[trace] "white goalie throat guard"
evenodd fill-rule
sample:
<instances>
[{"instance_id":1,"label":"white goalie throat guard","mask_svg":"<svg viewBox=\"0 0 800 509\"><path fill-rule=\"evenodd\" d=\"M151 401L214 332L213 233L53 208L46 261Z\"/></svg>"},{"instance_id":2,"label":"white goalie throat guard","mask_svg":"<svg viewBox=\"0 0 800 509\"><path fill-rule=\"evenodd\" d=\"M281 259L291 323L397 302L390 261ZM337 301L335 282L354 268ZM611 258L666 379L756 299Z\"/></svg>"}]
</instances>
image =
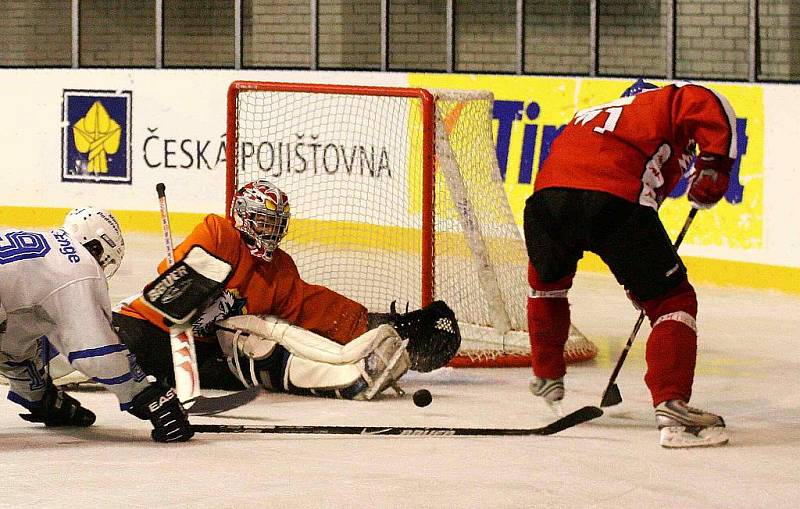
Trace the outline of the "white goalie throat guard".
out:
<instances>
[{"instance_id":1,"label":"white goalie throat guard","mask_svg":"<svg viewBox=\"0 0 800 509\"><path fill-rule=\"evenodd\" d=\"M71 238L85 247L95 258L103 270L106 278L110 279L118 269L124 256L125 250L124 240L117 220L109 211L92 207L85 207L72 209L67 215L62 228L69 234Z\"/></svg>"},{"instance_id":2,"label":"white goalie throat guard","mask_svg":"<svg viewBox=\"0 0 800 509\"><path fill-rule=\"evenodd\" d=\"M290 215L290 208L287 195L273 184L263 179L246 184L234 196L231 208L231 215L235 228L241 232L242 236L252 255L266 261L270 261L275 250L286 234Z\"/></svg>"}]
</instances>

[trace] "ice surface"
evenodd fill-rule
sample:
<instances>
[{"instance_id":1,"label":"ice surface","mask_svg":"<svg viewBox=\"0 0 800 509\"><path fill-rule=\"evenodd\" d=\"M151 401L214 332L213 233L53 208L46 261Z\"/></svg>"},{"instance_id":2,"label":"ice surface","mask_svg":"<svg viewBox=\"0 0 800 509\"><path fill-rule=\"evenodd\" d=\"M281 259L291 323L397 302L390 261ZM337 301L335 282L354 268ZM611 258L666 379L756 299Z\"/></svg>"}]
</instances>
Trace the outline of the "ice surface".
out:
<instances>
[{"instance_id":1,"label":"ice surface","mask_svg":"<svg viewBox=\"0 0 800 509\"><path fill-rule=\"evenodd\" d=\"M0 467L4 487L0 507L93 507L336 508L446 507L537 508L585 507L600 508L759 508L798 507L800 494L800 300L796 296L741 289L699 286L699 355L692 404L724 415L733 438L729 447L675 451L660 448L648 393L642 379L644 373L643 348L649 328L643 327L618 380L624 403L607 411L604 417L550 437L381 437L302 435L199 435L187 444L161 445L149 440L149 424L119 411L114 396L100 389L72 393L98 415L97 423L87 430L47 430L16 417L21 408L5 400L0 415ZM355 403L266 393L248 405L218 417L193 417L195 423L500 427L536 427L553 420L547 409L527 393L528 369L445 369L426 374L411 373L403 379L406 397ZM601 350L596 361L570 367L567 379L566 410L598 403L615 361L638 315L609 276L580 274L571 293L573 321ZM158 235L127 235L128 254L110 288L114 302L135 292L155 273L156 262L163 256ZM433 403L425 408L414 407L410 395L423 386L433 392Z\"/></svg>"}]
</instances>

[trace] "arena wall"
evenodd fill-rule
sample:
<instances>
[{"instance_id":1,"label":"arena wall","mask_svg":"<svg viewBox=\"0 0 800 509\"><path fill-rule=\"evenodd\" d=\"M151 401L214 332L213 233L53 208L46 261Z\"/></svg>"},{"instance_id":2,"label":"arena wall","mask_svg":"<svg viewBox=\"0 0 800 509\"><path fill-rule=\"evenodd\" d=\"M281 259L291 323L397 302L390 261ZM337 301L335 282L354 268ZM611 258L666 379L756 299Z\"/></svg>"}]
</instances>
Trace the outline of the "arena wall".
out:
<instances>
[{"instance_id":1,"label":"arena wall","mask_svg":"<svg viewBox=\"0 0 800 509\"><path fill-rule=\"evenodd\" d=\"M616 98L630 79L355 72L106 69L0 69L4 90L0 106L6 113L6 133L0 140L5 165L0 193L0 224L31 227L47 227L59 224L67 208L88 204L109 208L118 214L126 231L159 232L155 183L166 183L176 236L183 235L205 212L224 213L226 91L230 82L236 79L492 90L495 94L494 129L498 156L509 198L518 223L535 173L559 127L568 121L576 109ZM700 214L681 249L694 280L800 293L800 245L796 226L800 217L793 200L800 178L792 146L800 137L800 129L795 120L800 114L800 85L721 83L707 83L727 96L737 112L741 158L734 170L731 188L720 206ZM86 168L86 144L76 143L76 129L118 127L118 134L106 140L106 168ZM689 209L683 182L661 211L669 232L677 233ZM591 270L605 270L597 259L587 256L582 267Z\"/></svg>"}]
</instances>

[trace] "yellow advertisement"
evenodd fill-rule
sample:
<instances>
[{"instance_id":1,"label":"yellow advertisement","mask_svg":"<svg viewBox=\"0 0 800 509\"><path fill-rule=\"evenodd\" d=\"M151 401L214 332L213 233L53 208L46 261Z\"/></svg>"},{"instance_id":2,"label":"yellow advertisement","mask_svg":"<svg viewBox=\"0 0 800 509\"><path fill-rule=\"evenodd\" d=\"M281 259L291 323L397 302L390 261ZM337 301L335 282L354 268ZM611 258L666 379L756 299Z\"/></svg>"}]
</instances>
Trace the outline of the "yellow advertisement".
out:
<instances>
[{"instance_id":1,"label":"yellow advertisement","mask_svg":"<svg viewBox=\"0 0 800 509\"><path fill-rule=\"evenodd\" d=\"M521 225L524 203L531 192L536 173L547 155L552 142L577 110L616 99L635 80L520 76L409 74L409 87L490 90L495 98L492 115L497 157L516 222ZM726 96L736 112L739 157L732 171L730 187L721 203L712 209L699 214L692 227L692 235L686 242L698 246L713 246L738 250L763 248L763 171L764 121L763 92L762 87L736 84L702 83ZM686 198L687 182L683 178L659 213L669 233L676 234L682 225L690 208ZM663 85L667 82L654 80L654 84Z\"/></svg>"}]
</instances>

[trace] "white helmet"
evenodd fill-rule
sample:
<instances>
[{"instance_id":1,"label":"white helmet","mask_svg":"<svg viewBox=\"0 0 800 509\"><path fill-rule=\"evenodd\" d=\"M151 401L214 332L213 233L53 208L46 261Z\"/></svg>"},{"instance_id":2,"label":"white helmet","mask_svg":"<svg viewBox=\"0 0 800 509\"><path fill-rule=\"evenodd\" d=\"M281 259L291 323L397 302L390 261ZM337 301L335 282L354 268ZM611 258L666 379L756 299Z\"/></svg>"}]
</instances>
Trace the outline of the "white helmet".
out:
<instances>
[{"instance_id":1,"label":"white helmet","mask_svg":"<svg viewBox=\"0 0 800 509\"><path fill-rule=\"evenodd\" d=\"M251 254L266 261L270 261L276 248L286 233L290 216L290 207L287 195L276 186L265 180L257 180L247 184L237 191L232 199L231 214L235 228L242 233L242 237L249 249Z\"/></svg>"},{"instance_id":2,"label":"white helmet","mask_svg":"<svg viewBox=\"0 0 800 509\"><path fill-rule=\"evenodd\" d=\"M83 245L94 257L102 268L107 279L112 277L117 270L124 256L125 249L124 242L119 225L116 219L109 211L92 207L84 207L71 210L67 215L64 222L63 229L76 241Z\"/></svg>"}]
</instances>

